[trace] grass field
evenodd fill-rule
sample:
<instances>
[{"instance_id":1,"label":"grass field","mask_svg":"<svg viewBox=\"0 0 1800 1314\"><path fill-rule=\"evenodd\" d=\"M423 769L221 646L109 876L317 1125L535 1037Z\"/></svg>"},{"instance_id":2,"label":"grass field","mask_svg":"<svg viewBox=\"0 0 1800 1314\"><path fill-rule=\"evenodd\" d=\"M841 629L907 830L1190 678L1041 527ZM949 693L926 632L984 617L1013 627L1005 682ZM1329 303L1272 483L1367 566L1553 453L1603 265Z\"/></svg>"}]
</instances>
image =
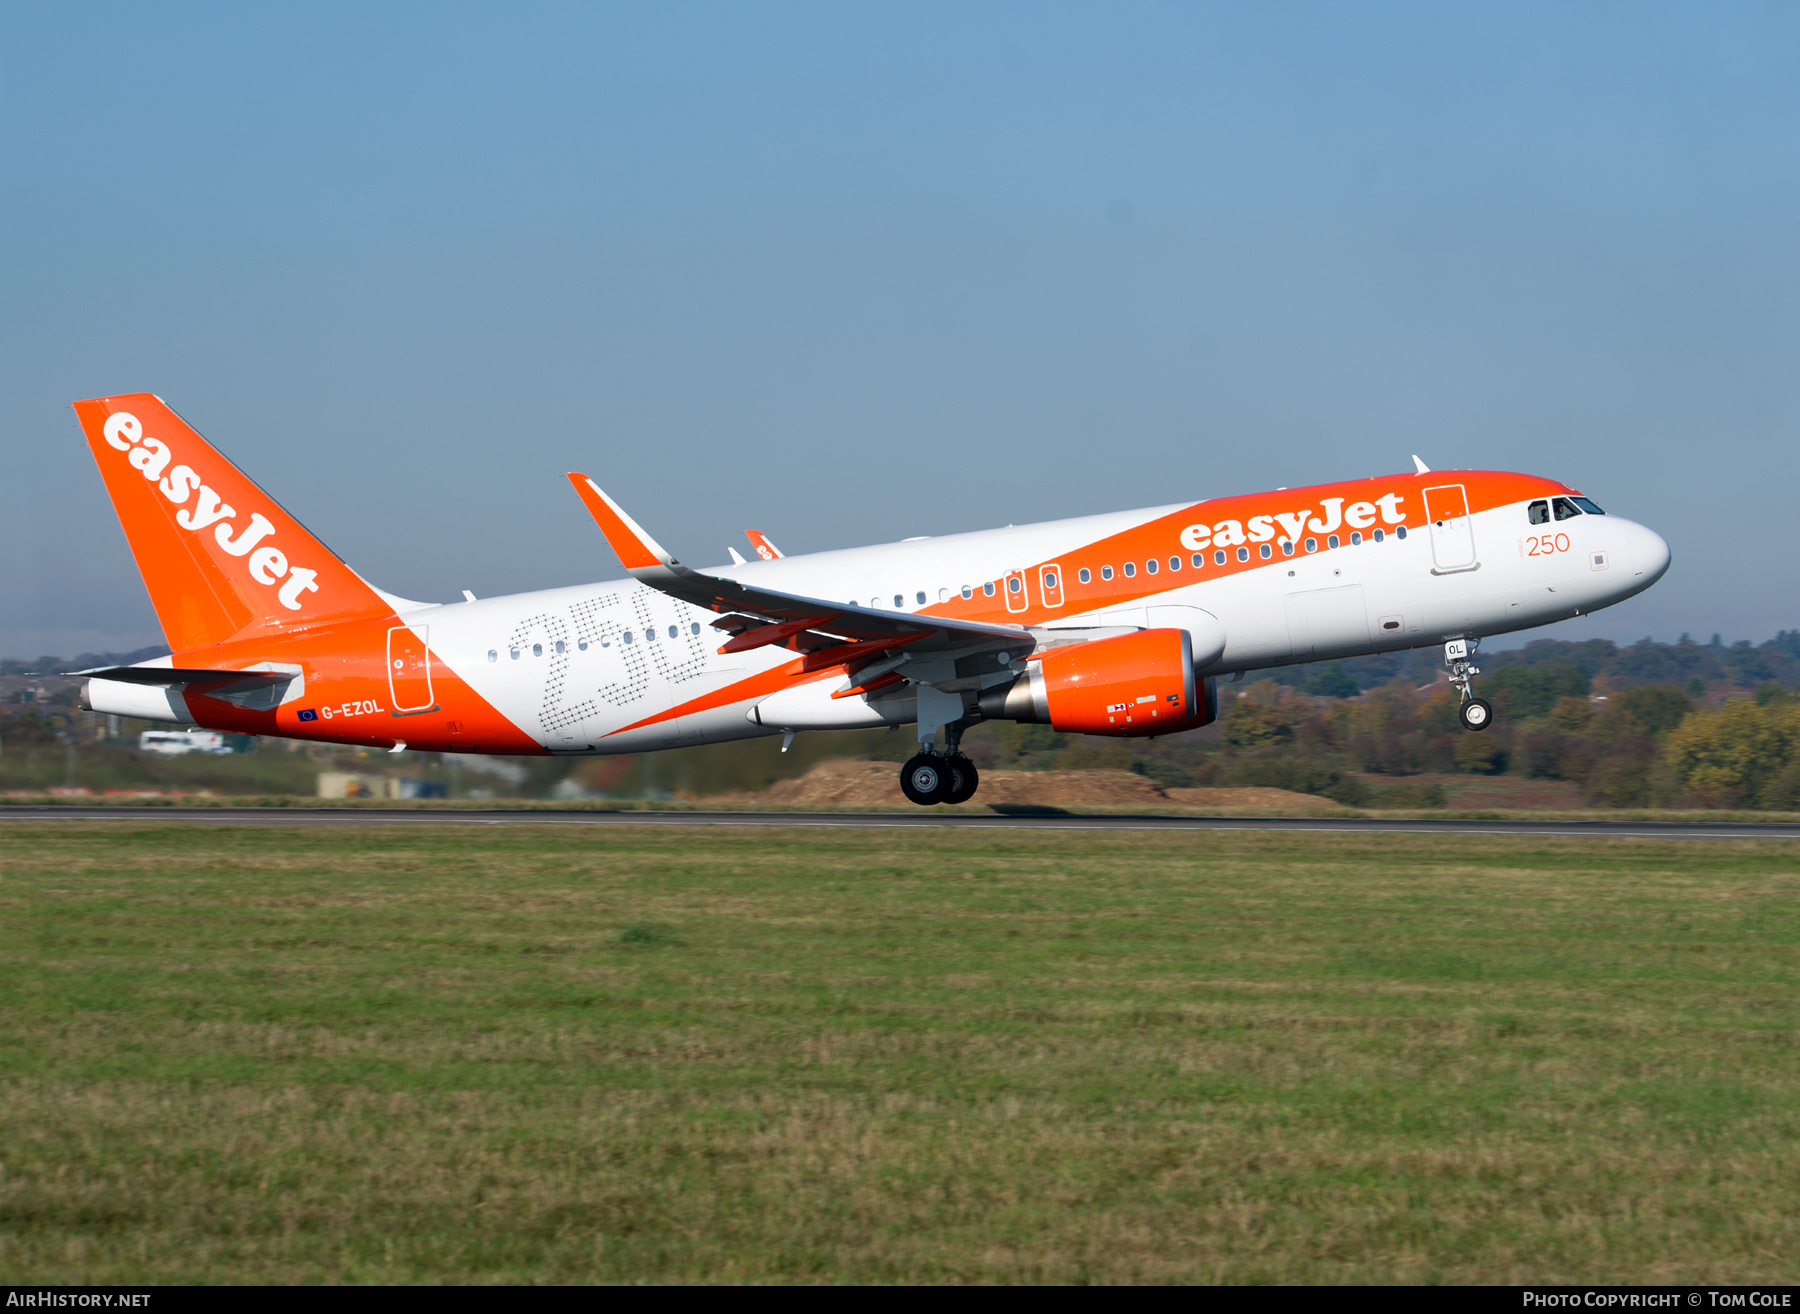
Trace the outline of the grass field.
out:
<instances>
[{"instance_id":1,"label":"grass field","mask_svg":"<svg viewBox=\"0 0 1800 1314\"><path fill-rule=\"evenodd\" d=\"M354 832L207 827L146 819L104 824L0 823L0 1282L493 1281L1800 1281L1800 846L1780 842L1702 843L1339 835L402 827Z\"/></svg>"}]
</instances>

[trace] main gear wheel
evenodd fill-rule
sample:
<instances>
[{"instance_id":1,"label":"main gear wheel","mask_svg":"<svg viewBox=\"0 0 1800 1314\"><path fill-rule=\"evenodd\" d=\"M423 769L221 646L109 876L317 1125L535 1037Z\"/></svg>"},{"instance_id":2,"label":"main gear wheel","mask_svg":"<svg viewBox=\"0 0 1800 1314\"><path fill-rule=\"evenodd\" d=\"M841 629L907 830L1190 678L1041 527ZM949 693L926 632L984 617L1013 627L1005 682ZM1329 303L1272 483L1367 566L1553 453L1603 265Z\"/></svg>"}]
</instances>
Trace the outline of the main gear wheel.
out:
<instances>
[{"instance_id":1,"label":"main gear wheel","mask_svg":"<svg viewBox=\"0 0 1800 1314\"><path fill-rule=\"evenodd\" d=\"M945 802L953 786L954 780L949 760L932 753L920 753L906 762L900 772L901 789L910 802L923 806Z\"/></svg>"},{"instance_id":2,"label":"main gear wheel","mask_svg":"<svg viewBox=\"0 0 1800 1314\"><path fill-rule=\"evenodd\" d=\"M979 786L979 773L971 760L958 752L944 760L951 776L951 786L942 801L948 804L958 804L966 802L973 797Z\"/></svg>"}]
</instances>

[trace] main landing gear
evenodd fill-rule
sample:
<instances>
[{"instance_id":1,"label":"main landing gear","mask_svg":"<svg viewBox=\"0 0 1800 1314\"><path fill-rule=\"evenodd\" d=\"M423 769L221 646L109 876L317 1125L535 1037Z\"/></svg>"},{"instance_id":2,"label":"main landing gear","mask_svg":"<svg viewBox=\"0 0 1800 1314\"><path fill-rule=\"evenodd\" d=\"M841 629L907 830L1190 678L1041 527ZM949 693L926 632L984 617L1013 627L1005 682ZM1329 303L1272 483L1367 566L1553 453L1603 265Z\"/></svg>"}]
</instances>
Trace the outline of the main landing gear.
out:
<instances>
[{"instance_id":1,"label":"main landing gear","mask_svg":"<svg viewBox=\"0 0 1800 1314\"><path fill-rule=\"evenodd\" d=\"M959 722L946 726L947 753L941 755L929 750L920 753L907 761L901 769L900 778L901 788L908 800L918 805L955 804L966 802L973 797L979 787L979 774L973 762L960 752L960 737L964 727Z\"/></svg>"},{"instance_id":2,"label":"main landing gear","mask_svg":"<svg viewBox=\"0 0 1800 1314\"><path fill-rule=\"evenodd\" d=\"M1480 668L1473 664L1472 657L1480 639L1457 639L1445 643L1445 660L1450 669L1450 681L1460 692L1459 718L1465 729L1478 732L1488 729L1493 719L1493 707L1488 701L1472 696L1472 677L1480 673Z\"/></svg>"}]
</instances>

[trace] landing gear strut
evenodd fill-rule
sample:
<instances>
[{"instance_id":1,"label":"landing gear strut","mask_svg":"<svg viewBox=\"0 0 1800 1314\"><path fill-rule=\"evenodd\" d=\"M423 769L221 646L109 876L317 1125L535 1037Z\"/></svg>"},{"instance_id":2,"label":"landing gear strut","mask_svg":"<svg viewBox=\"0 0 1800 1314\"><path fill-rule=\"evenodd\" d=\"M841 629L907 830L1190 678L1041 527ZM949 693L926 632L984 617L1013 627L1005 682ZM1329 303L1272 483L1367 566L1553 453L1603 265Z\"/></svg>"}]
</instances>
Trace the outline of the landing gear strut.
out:
<instances>
[{"instance_id":1,"label":"landing gear strut","mask_svg":"<svg viewBox=\"0 0 1800 1314\"><path fill-rule=\"evenodd\" d=\"M1472 655L1480 639L1457 639L1445 643L1445 660L1450 669L1450 682L1458 689L1461 700L1458 715L1465 729L1478 732L1488 729L1493 719L1493 709L1490 703L1473 695L1472 677L1480 673L1480 668L1473 664Z\"/></svg>"},{"instance_id":2,"label":"landing gear strut","mask_svg":"<svg viewBox=\"0 0 1800 1314\"><path fill-rule=\"evenodd\" d=\"M906 761L900 772L901 788L909 801L921 805L964 803L972 798L979 786L979 774L973 762L960 752L960 739L966 723L959 721L946 725L946 755L927 750Z\"/></svg>"}]
</instances>

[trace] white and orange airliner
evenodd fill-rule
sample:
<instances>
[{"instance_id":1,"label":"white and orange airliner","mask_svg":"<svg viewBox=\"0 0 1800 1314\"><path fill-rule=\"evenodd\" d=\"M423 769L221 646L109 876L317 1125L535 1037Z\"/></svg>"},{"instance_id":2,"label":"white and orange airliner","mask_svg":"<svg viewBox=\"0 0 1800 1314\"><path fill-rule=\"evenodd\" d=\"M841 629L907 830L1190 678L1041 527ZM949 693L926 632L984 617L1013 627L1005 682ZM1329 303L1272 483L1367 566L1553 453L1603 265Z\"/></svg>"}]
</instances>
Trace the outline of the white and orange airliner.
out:
<instances>
[{"instance_id":1,"label":"white and orange airliner","mask_svg":"<svg viewBox=\"0 0 1800 1314\"><path fill-rule=\"evenodd\" d=\"M958 745L965 728L986 718L1046 723L1058 731L1109 736L1158 736L1206 725L1217 715L1216 678L1292 663L1442 644L1468 730L1486 729L1493 709L1473 694L1471 654L1480 639L1584 614L1631 597L1660 579L1671 559L1664 539L1550 478L1483 470L1407 473L806 555L783 556L761 532L748 533L757 558L701 570L679 563L585 474L567 476L631 578L583 586L444 604L409 601L372 587L153 394L74 403L173 655L84 673L90 710L229 731L367 746L487 754L615 754L815 730L916 724L920 751L900 771L905 794L919 804L967 801L979 776Z\"/></svg>"}]
</instances>

